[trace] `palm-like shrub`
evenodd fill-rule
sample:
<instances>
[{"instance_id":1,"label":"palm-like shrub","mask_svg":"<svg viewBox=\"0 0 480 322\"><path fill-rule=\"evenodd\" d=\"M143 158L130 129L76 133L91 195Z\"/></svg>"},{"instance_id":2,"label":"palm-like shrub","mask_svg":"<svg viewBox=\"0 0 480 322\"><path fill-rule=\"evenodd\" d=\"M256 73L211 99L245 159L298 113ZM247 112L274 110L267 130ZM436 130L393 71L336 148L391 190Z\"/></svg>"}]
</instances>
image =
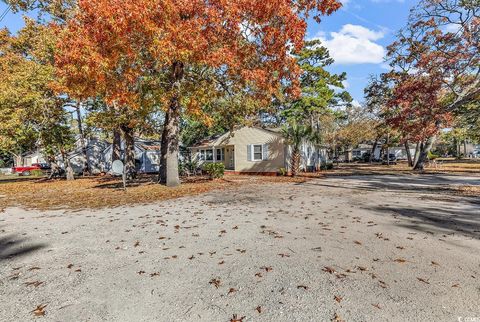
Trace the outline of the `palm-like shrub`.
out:
<instances>
[{"instance_id":1,"label":"palm-like shrub","mask_svg":"<svg viewBox=\"0 0 480 322\"><path fill-rule=\"evenodd\" d=\"M300 166L300 150L302 143L306 142L319 143L319 138L316 133L311 126L306 125L295 122L292 122L283 127L283 135L286 141L286 143L290 145L292 150L291 155L291 170L292 176L296 176L298 174Z\"/></svg>"}]
</instances>

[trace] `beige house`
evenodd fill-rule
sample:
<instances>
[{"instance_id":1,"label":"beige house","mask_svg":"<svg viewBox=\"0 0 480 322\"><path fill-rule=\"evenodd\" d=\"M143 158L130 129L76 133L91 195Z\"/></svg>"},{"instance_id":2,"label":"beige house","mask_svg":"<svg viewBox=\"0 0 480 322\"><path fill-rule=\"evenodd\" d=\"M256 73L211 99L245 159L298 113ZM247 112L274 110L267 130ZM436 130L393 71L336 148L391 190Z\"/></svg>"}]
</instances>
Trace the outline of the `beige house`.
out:
<instances>
[{"instance_id":1,"label":"beige house","mask_svg":"<svg viewBox=\"0 0 480 322\"><path fill-rule=\"evenodd\" d=\"M244 173L274 175L278 173L280 168L289 169L290 153L290 147L286 145L283 137L281 133L278 129L267 129L256 127L242 127L232 132L228 132L216 138L212 138L201 142L195 146L189 148L193 160L197 160L201 164L212 162L220 162L224 164L227 172L234 173ZM305 144L302 148L302 168L305 169L312 166L315 161L325 157L325 151L318 151L312 146Z\"/></svg>"}]
</instances>

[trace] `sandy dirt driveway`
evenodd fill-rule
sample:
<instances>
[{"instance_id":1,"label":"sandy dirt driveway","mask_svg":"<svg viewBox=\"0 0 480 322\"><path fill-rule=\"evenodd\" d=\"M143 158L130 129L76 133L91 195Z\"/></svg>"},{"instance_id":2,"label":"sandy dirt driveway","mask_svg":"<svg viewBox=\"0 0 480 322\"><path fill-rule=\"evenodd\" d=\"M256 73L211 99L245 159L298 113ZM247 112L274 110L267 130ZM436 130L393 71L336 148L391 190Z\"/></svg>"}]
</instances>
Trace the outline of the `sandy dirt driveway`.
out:
<instances>
[{"instance_id":1,"label":"sandy dirt driveway","mask_svg":"<svg viewBox=\"0 0 480 322\"><path fill-rule=\"evenodd\" d=\"M140 206L90 211L27 211L11 208L0 214L0 321L200 321L213 322L244 321L469 321L480 321L480 199L448 195L442 188L449 184L480 184L479 178L399 175L393 176L369 176L335 177L298 183L244 185L233 189Z\"/></svg>"}]
</instances>

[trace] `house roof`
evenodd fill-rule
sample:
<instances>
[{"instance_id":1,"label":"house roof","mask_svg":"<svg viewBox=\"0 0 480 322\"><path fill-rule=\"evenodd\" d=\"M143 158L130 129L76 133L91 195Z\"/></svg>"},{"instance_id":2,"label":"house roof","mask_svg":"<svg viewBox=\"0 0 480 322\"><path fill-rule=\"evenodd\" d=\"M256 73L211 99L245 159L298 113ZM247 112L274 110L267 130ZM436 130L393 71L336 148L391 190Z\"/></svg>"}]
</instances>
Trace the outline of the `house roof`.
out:
<instances>
[{"instance_id":1,"label":"house roof","mask_svg":"<svg viewBox=\"0 0 480 322\"><path fill-rule=\"evenodd\" d=\"M243 126L232 131L229 131L221 135L216 135L202 140L196 144L188 148L210 147L223 145L226 139L230 138L231 135L235 132L242 128L246 127L247 126ZM278 135L279 135L282 130L281 128L269 128L255 127L251 127L257 129Z\"/></svg>"}]
</instances>

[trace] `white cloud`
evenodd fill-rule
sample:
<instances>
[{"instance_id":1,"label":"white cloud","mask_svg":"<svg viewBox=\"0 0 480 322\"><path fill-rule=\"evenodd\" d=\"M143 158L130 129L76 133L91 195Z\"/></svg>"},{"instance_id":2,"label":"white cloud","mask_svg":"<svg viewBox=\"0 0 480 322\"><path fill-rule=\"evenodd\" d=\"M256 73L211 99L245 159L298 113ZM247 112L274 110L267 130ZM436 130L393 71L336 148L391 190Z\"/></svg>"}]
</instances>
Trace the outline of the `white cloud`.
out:
<instances>
[{"instance_id":1,"label":"white cloud","mask_svg":"<svg viewBox=\"0 0 480 322\"><path fill-rule=\"evenodd\" d=\"M445 32L456 33L460 30L461 25L459 24L450 23L444 27L444 30Z\"/></svg>"},{"instance_id":2,"label":"white cloud","mask_svg":"<svg viewBox=\"0 0 480 322\"><path fill-rule=\"evenodd\" d=\"M346 24L337 32L331 32L328 38L325 33L319 33L316 38L321 40L324 46L328 48L332 56L337 64L362 64L366 63L379 64L383 63L383 59L386 53L385 47L374 42L384 37L385 33L383 30L375 31L359 25Z\"/></svg>"},{"instance_id":3,"label":"white cloud","mask_svg":"<svg viewBox=\"0 0 480 322\"><path fill-rule=\"evenodd\" d=\"M352 99L352 106L357 107L361 107L361 106L360 102L354 99L353 101Z\"/></svg>"}]
</instances>

